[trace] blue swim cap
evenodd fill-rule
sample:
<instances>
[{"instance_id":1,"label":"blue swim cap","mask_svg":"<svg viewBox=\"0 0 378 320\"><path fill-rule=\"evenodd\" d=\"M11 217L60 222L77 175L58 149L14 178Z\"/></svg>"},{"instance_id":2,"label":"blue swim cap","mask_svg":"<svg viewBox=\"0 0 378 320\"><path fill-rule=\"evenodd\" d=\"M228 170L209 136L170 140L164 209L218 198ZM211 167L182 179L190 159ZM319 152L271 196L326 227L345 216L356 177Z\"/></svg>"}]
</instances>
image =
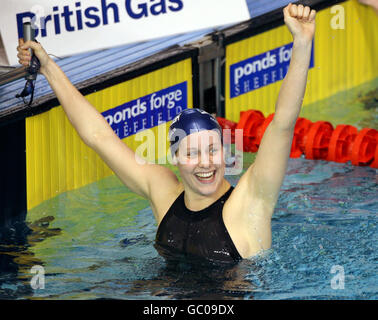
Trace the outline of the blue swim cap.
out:
<instances>
[{"instance_id":1,"label":"blue swim cap","mask_svg":"<svg viewBox=\"0 0 378 320\"><path fill-rule=\"evenodd\" d=\"M217 130L222 140L222 130L219 124L215 118L207 112L203 110L196 108L189 108L191 109L186 109L179 113L173 120L170 126L168 136L170 142L170 146L172 157L176 152L180 143L183 138L192 133L199 132L205 130Z\"/></svg>"}]
</instances>

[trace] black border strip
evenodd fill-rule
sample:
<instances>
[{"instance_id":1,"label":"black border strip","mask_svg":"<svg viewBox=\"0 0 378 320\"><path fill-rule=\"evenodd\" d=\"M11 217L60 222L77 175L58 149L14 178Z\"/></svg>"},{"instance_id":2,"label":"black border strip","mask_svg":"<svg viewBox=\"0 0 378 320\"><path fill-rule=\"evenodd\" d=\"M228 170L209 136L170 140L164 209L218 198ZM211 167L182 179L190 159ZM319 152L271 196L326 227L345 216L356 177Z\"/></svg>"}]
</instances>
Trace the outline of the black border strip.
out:
<instances>
[{"instance_id":1,"label":"black border strip","mask_svg":"<svg viewBox=\"0 0 378 320\"><path fill-rule=\"evenodd\" d=\"M199 80L200 82L199 71L198 54L199 49L198 48L196 53L192 58L192 89L193 95L192 93L193 99L193 107L199 107L200 103L200 93Z\"/></svg>"},{"instance_id":2,"label":"black border strip","mask_svg":"<svg viewBox=\"0 0 378 320\"><path fill-rule=\"evenodd\" d=\"M25 120L23 119L0 128L0 151L1 149L0 166L1 170L0 175L0 241L9 241L10 234L13 232L9 228L14 226L18 223L24 221L27 213L26 158L25 147L26 149ZM18 233L17 227L13 230ZM8 237L8 239L3 238L3 236Z\"/></svg>"}]
</instances>

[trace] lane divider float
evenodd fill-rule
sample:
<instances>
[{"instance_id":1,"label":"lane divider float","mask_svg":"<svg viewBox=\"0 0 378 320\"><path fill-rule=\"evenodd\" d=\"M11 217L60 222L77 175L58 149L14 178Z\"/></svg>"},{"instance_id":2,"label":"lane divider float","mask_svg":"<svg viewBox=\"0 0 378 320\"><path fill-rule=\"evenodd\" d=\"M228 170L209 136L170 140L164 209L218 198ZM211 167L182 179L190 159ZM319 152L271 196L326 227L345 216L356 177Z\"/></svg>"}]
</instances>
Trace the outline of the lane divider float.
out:
<instances>
[{"instance_id":1,"label":"lane divider float","mask_svg":"<svg viewBox=\"0 0 378 320\"><path fill-rule=\"evenodd\" d=\"M350 161L352 165L359 166L369 166L373 168L378 168L378 131L371 128L365 128L359 131L353 125L339 124L334 128L330 122L324 121L319 121L313 122L304 118L298 118L295 125L290 158L296 158L301 157L303 153L306 159L317 159L343 163ZM238 123L219 117L217 119L222 129L231 129L231 143L235 143L235 129L243 129L243 152L257 152L259 146L265 131L274 117L274 112L265 118L262 112L257 110L240 111L240 119Z\"/></svg>"}]
</instances>

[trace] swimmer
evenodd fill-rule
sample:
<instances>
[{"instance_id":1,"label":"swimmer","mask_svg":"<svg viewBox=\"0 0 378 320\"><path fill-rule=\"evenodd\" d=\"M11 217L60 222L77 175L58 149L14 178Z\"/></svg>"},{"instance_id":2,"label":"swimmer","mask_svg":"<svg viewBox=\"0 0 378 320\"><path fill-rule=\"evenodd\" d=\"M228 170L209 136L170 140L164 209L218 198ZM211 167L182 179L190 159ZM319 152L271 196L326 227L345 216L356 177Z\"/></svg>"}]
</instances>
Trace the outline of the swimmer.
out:
<instances>
[{"instance_id":1,"label":"swimmer","mask_svg":"<svg viewBox=\"0 0 378 320\"><path fill-rule=\"evenodd\" d=\"M219 124L210 114L198 109L186 109L172 121L169 133L172 157L181 177L181 182L169 168L156 164L146 164L115 134L105 119L73 85L58 66L46 53L41 44L29 41L24 43L21 38L18 48L19 63L26 66L30 61L30 55L27 49L32 47L41 64L40 73L44 75L55 93L69 120L85 144L94 150L130 190L148 200L158 225L155 246L161 255L177 254L205 258L215 261L233 262L251 257L271 247L271 220L288 164L295 124L300 112L305 90L315 28L315 11L306 6L290 4L283 9L285 23L293 37L292 56L289 69L283 81L277 100L274 118L266 130L254 162L243 175L234 188L224 177L225 165Z\"/></svg>"}]
</instances>

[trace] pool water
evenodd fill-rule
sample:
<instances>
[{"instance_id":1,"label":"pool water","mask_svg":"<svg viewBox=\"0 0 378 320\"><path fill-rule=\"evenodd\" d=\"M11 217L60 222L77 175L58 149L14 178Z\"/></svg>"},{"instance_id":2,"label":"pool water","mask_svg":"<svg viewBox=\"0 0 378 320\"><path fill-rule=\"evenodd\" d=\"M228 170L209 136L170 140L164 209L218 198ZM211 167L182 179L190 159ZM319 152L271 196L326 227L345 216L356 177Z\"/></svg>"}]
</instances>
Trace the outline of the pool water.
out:
<instances>
[{"instance_id":1,"label":"pool water","mask_svg":"<svg viewBox=\"0 0 378 320\"><path fill-rule=\"evenodd\" d=\"M156 224L147 201L131 193L113 176L75 191L68 192L43 203L28 213L27 225L31 230L24 243L17 245L3 244L0 248L1 254L0 299L22 298L81 299L108 298L125 299L190 299L195 298L224 299L377 299L378 284L377 265L378 222L377 177L375 169L315 160L290 159L288 169L272 221L272 248L260 255L232 266L207 265L201 266L186 263L168 264L157 253L153 246L156 229ZM29 271L36 264L45 268L45 288L36 290L31 289L30 282L33 275ZM344 289L331 289L331 279L341 273L331 273L332 266L342 266L344 273ZM234 185L239 179L233 176L227 179ZM246 153L245 161L251 160L252 156Z\"/></svg>"},{"instance_id":2,"label":"pool water","mask_svg":"<svg viewBox=\"0 0 378 320\"><path fill-rule=\"evenodd\" d=\"M168 263L158 254L153 245L157 227L148 201L131 193L114 175L79 189L64 193L39 205L28 212L26 223L17 225L18 232L2 238L0 245L0 299L249 299L378 299L378 292L378 205L377 170L369 167L358 167L346 164L300 158L290 159L286 175L272 220L272 248L255 257L230 266L211 264L195 264L183 261ZM45 273L45 288L36 290L31 287L31 268L36 265L43 266ZM255 155L244 153L244 169L253 162ZM365 118L374 122L376 109L370 109ZM225 177L235 186L241 175ZM339 123L359 124L347 121ZM339 112L336 121L341 121Z\"/></svg>"}]
</instances>

